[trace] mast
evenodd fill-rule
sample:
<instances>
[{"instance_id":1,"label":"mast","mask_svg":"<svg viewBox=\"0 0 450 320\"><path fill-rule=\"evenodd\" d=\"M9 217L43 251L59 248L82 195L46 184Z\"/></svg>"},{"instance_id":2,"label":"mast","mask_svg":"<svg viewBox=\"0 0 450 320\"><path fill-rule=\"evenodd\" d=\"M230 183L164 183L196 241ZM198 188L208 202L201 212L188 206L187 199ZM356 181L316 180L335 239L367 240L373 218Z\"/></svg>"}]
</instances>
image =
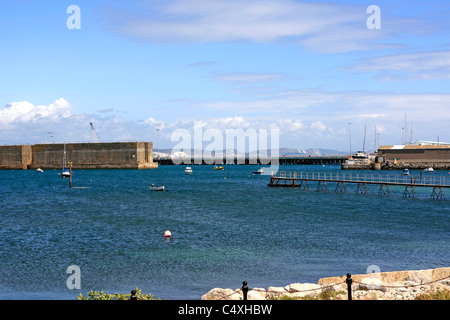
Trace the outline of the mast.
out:
<instances>
[{"instance_id":1,"label":"mast","mask_svg":"<svg viewBox=\"0 0 450 320\"><path fill-rule=\"evenodd\" d=\"M365 152L365 147L366 133L366 123L365 125L364 133L363 148L363 152Z\"/></svg>"},{"instance_id":2,"label":"mast","mask_svg":"<svg viewBox=\"0 0 450 320\"><path fill-rule=\"evenodd\" d=\"M63 162L63 170L65 169L66 165L66 145L64 142L64 147Z\"/></svg>"},{"instance_id":3,"label":"mast","mask_svg":"<svg viewBox=\"0 0 450 320\"><path fill-rule=\"evenodd\" d=\"M408 137L407 122L407 116L405 112L405 128L404 126L405 130L405 144L409 144L408 141Z\"/></svg>"}]
</instances>

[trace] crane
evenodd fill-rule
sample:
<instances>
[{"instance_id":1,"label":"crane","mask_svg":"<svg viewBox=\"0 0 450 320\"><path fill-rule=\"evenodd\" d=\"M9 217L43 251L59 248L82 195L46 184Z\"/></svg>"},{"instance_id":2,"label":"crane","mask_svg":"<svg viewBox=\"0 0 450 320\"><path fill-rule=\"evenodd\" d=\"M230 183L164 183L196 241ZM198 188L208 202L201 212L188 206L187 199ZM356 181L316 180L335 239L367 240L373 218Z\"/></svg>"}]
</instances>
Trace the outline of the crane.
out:
<instances>
[{"instance_id":1,"label":"crane","mask_svg":"<svg viewBox=\"0 0 450 320\"><path fill-rule=\"evenodd\" d=\"M95 129L91 121L90 123L91 131L94 141L94 142L98 142L99 140L99 138Z\"/></svg>"}]
</instances>

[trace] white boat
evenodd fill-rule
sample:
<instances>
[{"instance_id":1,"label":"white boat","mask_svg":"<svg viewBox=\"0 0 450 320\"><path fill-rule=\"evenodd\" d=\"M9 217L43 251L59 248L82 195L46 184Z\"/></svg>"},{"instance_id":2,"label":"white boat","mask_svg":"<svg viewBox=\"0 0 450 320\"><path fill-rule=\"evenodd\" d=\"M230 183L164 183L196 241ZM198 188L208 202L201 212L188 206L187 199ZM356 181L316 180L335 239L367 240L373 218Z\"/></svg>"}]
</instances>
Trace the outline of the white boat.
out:
<instances>
[{"instance_id":1,"label":"white boat","mask_svg":"<svg viewBox=\"0 0 450 320\"><path fill-rule=\"evenodd\" d=\"M253 174L263 174L264 172L265 171L261 168L256 171L253 171Z\"/></svg>"},{"instance_id":2,"label":"white boat","mask_svg":"<svg viewBox=\"0 0 450 320\"><path fill-rule=\"evenodd\" d=\"M150 186L150 190L153 191L163 191L165 190L165 186L164 185L156 186L153 184Z\"/></svg>"},{"instance_id":3,"label":"white boat","mask_svg":"<svg viewBox=\"0 0 450 320\"><path fill-rule=\"evenodd\" d=\"M63 178L70 177L70 171L66 168L64 168L63 173L62 171L61 175Z\"/></svg>"},{"instance_id":4,"label":"white boat","mask_svg":"<svg viewBox=\"0 0 450 320\"><path fill-rule=\"evenodd\" d=\"M64 147L63 164L63 172L61 174L62 178L70 177L71 173L70 173L69 169L66 168L66 146L64 143Z\"/></svg>"},{"instance_id":5,"label":"white boat","mask_svg":"<svg viewBox=\"0 0 450 320\"><path fill-rule=\"evenodd\" d=\"M427 168L422 171L426 172L430 172L428 173L434 172L434 170L431 166L430 168Z\"/></svg>"},{"instance_id":6,"label":"white boat","mask_svg":"<svg viewBox=\"0 0 450 320\"><path fill-rule=\"evenodd\" d=\"M192 174L193 173L192 168L188 166L188 167L185 168L185 173L188 174Z\"/></svg>"},{"instance_id":7,"label":"white boat","mask_svg":"<svg viewBox=\"0 0 450 320\"><path fill-rule=\"evenodd\" d=\"M402 174L405 175L410 175L409 170L410 169L403 169L403 170Z\"/></svg>"},{"instance_id":8,"label":"white boat","mask_svg":"<svg viewBox=\"0 0 450 320\"><path fill-rule=\"evenodd\" d=\"M215 165L213 169L214 170L224 170L224 167L223 166L219 166Z\"/></svg>"},{"instance_id":9,"label":"white boat","mask_svg":"<svg viewBox=\"0 0 450 320\"><path fill-rule=\"evenodd\" d=\"M39 167L36 171L39 173L42 173L44 171L40 168Z\"/></svg>"},{"instance_id":10,"label":"white boat","mask_svg":"<svg viewBox=\"0 0 450 320\"><path fill-rule=\"evenodd\" d=\"M368 159L368 157L367 153L366 153L362 151L358 151L352 155L352 158L355 159Z\"/></svg>"}]
</instances>

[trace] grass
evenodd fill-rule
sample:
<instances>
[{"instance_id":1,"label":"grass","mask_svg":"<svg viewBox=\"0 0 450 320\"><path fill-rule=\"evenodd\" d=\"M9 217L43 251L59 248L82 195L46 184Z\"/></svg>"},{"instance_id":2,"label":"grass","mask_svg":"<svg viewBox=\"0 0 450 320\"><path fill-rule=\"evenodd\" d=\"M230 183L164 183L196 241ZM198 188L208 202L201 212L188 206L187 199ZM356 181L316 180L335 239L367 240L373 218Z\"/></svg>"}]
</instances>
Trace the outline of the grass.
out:
<instances>
[{"instance_id":1,"label":"grass","mask_svg":"<svg viewBox=\"0 0 450 320\"><path fill-rule=\"evenodd\" d=\"M95 291L91 290L86 294L88 295L84 296L80 293L80 295L76 298L79 300L129 300L130 298L130 294L125 294L117 293L117 292L113 294L106 293L103 291ZM151 294L142 294L141 289L135 288L137 300L161 300L158 298L155 299L153 295Z\"/></svg>"},{"instance_id":2,"label":"grass","mask_svg":"<svg viewBox=\"0 0 450 320\"><path fill-rule=\"evenodd\" d=\"M438 289L432 292L421 294L417 296L416 296L415 300L450 300L450 290L446 289Z\"/></svg>"}]
</instances>

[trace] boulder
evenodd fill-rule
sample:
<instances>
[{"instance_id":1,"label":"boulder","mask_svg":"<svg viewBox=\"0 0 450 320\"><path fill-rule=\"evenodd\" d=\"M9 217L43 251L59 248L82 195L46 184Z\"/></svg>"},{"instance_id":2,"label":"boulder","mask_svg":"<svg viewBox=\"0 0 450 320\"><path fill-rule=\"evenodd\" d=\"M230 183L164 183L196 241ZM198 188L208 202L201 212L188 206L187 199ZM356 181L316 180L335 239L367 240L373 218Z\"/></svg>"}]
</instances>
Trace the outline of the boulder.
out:
<instances>
[{"instance_id":1,"label":"boulder","mask_svg":"<svg viewBox=\"0 0 450 320\"><path fill-rule=\"evenodd\" d=\"M231 289L227 288L227 289L218 288L214 288L207 293L203 295L202 294L201 300L231 300L228 298L232 295L234 295L235 291Z\"/></svg>"},{"instance_id":2,"label":"boulder","mask_svg":"<svg viewBox=\"0 0 450 320\"><path fill-rule=\"evenodd\" d=\"M310 295L310 296L314 296L322 292L322 286L318 285L319 284L305 283L294 283L284 287L286 291L290 293L290 296L295 297L304 297Z\"/></svg>"}]
</instances>

